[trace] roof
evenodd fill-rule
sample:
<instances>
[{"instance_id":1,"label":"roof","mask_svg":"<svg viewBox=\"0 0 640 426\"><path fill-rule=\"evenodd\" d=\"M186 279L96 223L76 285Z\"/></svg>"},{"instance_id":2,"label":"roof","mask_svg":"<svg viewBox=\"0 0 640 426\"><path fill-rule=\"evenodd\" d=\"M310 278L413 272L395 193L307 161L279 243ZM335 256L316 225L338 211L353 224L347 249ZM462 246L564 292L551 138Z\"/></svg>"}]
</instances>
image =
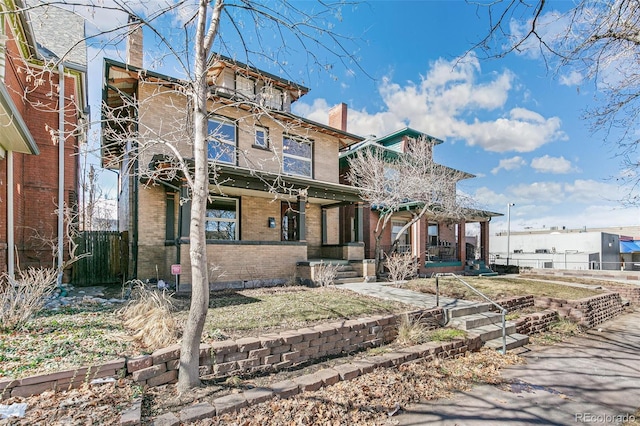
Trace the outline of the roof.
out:
<instances>
[{"instance_id":1,"label":"roof","mask_svg":"<svg viewBox=\"0 0 640 426\"><path fill-rule=\"evenodd\" d=\"M85 20L80 16L68 10L49 5L42 5L28 9L28 21L35 39L38 55L45 59L61 59L67 67L74 65L84 71L87 66L87 52L85 40ZM35 6L32 1L26 1L27 6Z\"/></svg>"},{"instance_id":2,"label":"roof","mask_svg":"<svg viewBox=\"0 0 640 426\"><path fill-rule=\"evenodd\" d=\"M409 137L415 139L417 139L421 137L425 137L429 140L433 142L437 145L443 143L443 141L427 134L411 128L407 127L396 131L384 136L374 139L378 144L386 146L392 145L396 142L401 140L405 137Z\"/></svg>"},{"instance_id":3,"label":"roof","mask_svg":"<svg viewBox=\"0 0 640 426\"><path fill-rule=\"evenodd\" d=\"M3 82L0 82L0 127L2 130L0 133L0 147L5 150L29 154L39 154L39 149L27 126L15 105Z\"/></svg>"}]
</instances>

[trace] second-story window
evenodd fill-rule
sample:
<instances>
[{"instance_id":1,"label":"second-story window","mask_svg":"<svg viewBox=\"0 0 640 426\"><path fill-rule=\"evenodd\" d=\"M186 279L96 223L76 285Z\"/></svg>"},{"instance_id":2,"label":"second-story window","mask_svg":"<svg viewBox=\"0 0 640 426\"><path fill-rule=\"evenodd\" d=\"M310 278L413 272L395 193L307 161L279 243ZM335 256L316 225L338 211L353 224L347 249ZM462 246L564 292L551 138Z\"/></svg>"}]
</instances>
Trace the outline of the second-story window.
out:
<instances>
[{"instance_id":1,"label":"second-story window","mask_svg":"<svg viewBox=\"0 0 640 426\"><path fill-rule=\"evenodd\" d=\"M283 109L283 91L277 88L270 86L265 86L263 89L263 101L265 106L272 109L281 110Z\"/></svg>"},{"instance_id":2,"label":"second-story window","mask_svg":"<svg viewBox=\"0 0 640 426\"><path fill-rule=\"evenodd\" d=\"M313 151L311 142L298 140L288 136L284 136L283 141L283 172L287 174L297 175L307 177L312 177L313 169L312 165L313 161Z\"/></svg>"},{"instance_id":3,"label":"second-story window","mask_svg":"<svg viewBox=\"0 0 640 426\"><path fill-rule=\"evenodd\" d=\"M236 127L234 123L223 119L214 118L210 118L208 122L208 160L229 164L236 164Z\"/></svg>"},{"instance_id":4,"label":"second-story window","mask_svg":"<svg viewBox=\"0 0 640 426\"><path fill-rule=\"evenodd\" d=\"M248 99L253 100L255 96L255 82L253 79L237 74L236 75L236 90L237 94Z\"/></svg>"}]
</instances>

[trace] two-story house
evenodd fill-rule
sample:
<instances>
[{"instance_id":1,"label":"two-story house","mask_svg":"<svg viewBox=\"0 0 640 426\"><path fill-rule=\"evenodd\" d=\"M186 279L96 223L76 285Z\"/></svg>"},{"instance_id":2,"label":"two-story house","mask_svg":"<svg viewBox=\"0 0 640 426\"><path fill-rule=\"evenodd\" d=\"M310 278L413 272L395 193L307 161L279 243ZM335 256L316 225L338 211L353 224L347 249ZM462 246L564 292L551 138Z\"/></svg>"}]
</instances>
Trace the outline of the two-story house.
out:
<instances>
[{"instance_id":1,"label":"two-story house","mask_svg":"<svg viewBox=\"0 0 640 426\"><path fill-rule=\"evenodd\" d=\"M24 1L0 2L0 21L2 30L0 42L0 270L12 276L17 269L32 266L53 266L57 260L68 255L60 245L57 253L52 252L60 235L65 236L63 211L59 206L76 208L76 194L78 182L78 147L84 137L82 126L87 111L86 72L86 50L83 18L67 10L51 6L38 6L26 8Z\"/></svg>"},{"instance_id":2,"label":"two-story house","mask_svg":"<svg viewBox=\"0 0 640 426\"><path fill-rule=\"evenodd\" d=\"M216 57L209 69L209 133L210 185L206 218L207 264L218 268L218 287L244 287L274 284L311 279L309 266L321 259L333 258L350 263L362 278L366 273L362 235L345 244L339 235L340 205L355 205L357 210L360 202L356 188L339 183L338 151L364 139L358 136L296 116L290 112L291 104L309 91L305 87L225 57ZM188 284L190 276L189 241L190 198L183 174L166 172L176 157L192 158L188 100L181 88L186 82L143 69L141 33L134 33L129 42L128 64L106 59L103 94L107 111L103 131L103 164L120 170L119 229L129 233L131 260L129 276L141 279L157 278L173 282L171 265L180 265L180 284Z\"/></svg>"},{"instance_id":3,"label":"two-story house","mask_svg":"<svg viewBox=\"0 0 640 426\"><path fill-rule=\"evenodd\" d=\"M502 214L466 208L456 213L455 217L437 217L426 215L407 229L402 231L422 205L410 200L400 209L392 213L390 225L382 231L380 241L382 253L389 253L393 241L399 239L395 250L402 253L411 253L419 265L418 274L429 275L438 272L491 272L483 267L489 262L489 221L494 217ZM411 128L405 128L382 137L372 137L362 142L343 149L340 154L341 181L348 185L347 172L349 165L349 159L354 157L359 150L368 149L382 150L392 157L396 155L407 154L408 143L418 143L422 137L431 140L435 147L444 142ZM375 258L375 230L381 211L375 206L368 206L362 218L364 232L365 254L366 258ZM466 242L466 226L471 223L479 223L479 246ZM465 172L450 173L458 179L467 179L475 177ZM450 183L450 189L455 195L457 181ZM353 216L346 206L344 216Z\"/></svg>"}]
</instances>

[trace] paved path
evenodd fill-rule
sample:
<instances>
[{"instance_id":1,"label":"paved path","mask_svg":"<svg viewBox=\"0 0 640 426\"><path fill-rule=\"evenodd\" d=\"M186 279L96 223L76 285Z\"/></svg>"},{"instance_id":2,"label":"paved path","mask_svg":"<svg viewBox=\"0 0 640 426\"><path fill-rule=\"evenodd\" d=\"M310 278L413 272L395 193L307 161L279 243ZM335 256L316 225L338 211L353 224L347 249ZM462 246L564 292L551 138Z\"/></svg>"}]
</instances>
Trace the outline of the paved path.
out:
<instances>
[{"instance_id":1,"label":"paved path","mask_svg":"<svg viewBox=\"0 0 640 426\"><path fill-rule=\"evenodd\" d=\"M457 394L453 399L432 401L411 406L402 414L394 418L401 425L529 425L622 424L622 416L635 413L640 406L640 312L623 315L600 326L601 331L593 330L585 335L548 347L537 347L525 354L526 364L507 368L502 374L511 384L499 386L483 385L466 392Z\"/></svg>"},{"instance_id":2,"label":"paved path","mask_svg":"<svg viewBox=\"0 0 640 426\"><path fill-rule=\"evenodd\" d=\"M384 282L370 282L343 284L339 286L361 294L372 296L387 300L391 300L413 305L422 308L432 308L436 307L436 299L435 295L417 292L392 286ZM450 308L475 305L479 302L468 301L460 299L454 299L440 296L440 306L446 308Z\"/></svg>"}]
</instances>

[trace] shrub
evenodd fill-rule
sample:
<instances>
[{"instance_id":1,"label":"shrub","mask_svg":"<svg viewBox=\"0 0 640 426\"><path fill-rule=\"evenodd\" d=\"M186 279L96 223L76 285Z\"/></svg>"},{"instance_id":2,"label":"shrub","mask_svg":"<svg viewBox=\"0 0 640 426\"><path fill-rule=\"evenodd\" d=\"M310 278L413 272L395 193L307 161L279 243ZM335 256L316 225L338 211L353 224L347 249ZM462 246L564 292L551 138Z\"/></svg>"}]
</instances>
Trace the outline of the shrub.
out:
<instances>
[{"instance_id":1,"label":"shrub","mask_svg":"<svg viewBox=\"0 0 640 426\"><path fill-rule=\"evenodd\" d=\"M386 255L386 260L385 265L389 272L388 277L389 281L396 282L415 276L417 271L416 263L411 253L395 253L390 256Z\"/></svg>"},{"instance_id":2,"label":"shrub","mask_svg":"<svg viewBox=\"0 0 640 426\"><path fill-rule=\"evenodd\" d=\"M172 315L174 304L171 296L164 291L160 291L153 289L147 289L141 281L135 281L129 303L119 311L123 318L123 325L133 332L131 339L138 342L148 349L153 350L168 346L176 341L178 336L178 326Z\"/></svg>"},{"instance_id":3,"label":"shrub","mask_svg":"<svg viewBox=\"0 0 640 426\"><path fill-rule=\"evenodd\" d=\"M57 277L58 270L51 268L29 268L23 271L18 271L18 278L12 278L5 274L2 277L0 281L0 328L7 330L13 330L23 325L37 313L42 309L47 297L51 296L56 287Z\"/></svg>"},{"instance_id":4,"label":"shrub","mask_svg":"<svg viewBox=\"0 0 640 426\"><path fill-rule=\"evenodd\" d=\"M322 261L321 264L314 267L314 283L321 287L325 287L333 283L336 278L340 265L326 264Z\"/></svg>"}]
</instances>

